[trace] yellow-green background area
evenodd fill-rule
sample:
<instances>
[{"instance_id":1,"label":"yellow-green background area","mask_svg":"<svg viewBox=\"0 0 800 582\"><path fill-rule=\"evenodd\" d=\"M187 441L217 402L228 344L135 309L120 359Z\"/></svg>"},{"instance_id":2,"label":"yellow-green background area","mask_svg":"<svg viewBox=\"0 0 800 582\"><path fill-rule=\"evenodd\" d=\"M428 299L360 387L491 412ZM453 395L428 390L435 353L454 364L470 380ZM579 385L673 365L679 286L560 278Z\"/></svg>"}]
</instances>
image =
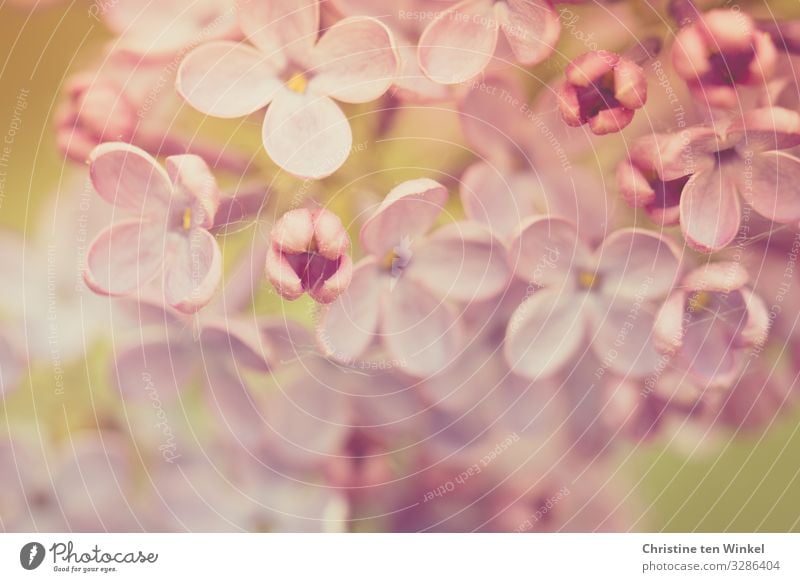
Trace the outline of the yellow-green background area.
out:
<instances>
[{"instance_id":1,"label":"yellow-green background area","mask_svg":"<svg viewBox=\"0 0 800 582\"><path fill-rule=\"evenodd\" d=\"M768 430L741 434L705 456L697 455L689 460L677 447L658 441L637 446L631 455L623 455L619 473L634 485L631 499L639 498L634 515L642 515L636 529L661 531L800 531L800 416L796 411L775 421ZM9 7L8 2L0 9L0 134L5 135L21 90L27 90L27 107L22 115L22 126L14 138L0 214L0 226L20 231L36 227L37 210L62 180L63 162L55 147L52 120L61 85L68 74L83 67L100 55L108 34L100 23L89 15L88 3L67 1L56 7L34 12ZM800 17L800 6L795 0L768 3L774 13ZM74 400L86 398L85 388L73 384ZM101 352L88 358L102 368L103 356ZM64 414L59 405L53 415ZM36 374L31 381L35 392Z\"/></svg>"}]
</instances>

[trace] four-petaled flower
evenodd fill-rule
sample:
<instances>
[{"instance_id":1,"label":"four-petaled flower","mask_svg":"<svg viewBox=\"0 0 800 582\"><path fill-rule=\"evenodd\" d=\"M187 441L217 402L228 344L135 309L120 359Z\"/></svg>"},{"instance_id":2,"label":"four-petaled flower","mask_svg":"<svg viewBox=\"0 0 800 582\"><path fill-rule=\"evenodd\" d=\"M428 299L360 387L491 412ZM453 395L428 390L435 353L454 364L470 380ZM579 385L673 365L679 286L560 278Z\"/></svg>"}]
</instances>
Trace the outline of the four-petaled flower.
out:
<instances>
[{"instance_id":1,"label":"four-petaled flower","mask_svg":"<svg viewBox=\"0 0 800 582\"><path fill-rule=\"evenodd\" d=\"M770 318L767 308L758 296L748 287L748 272L739 264L731 261L704 265L688 273L680 286L670 294L657 316L654 327L654 344L659 351L671 357L671 363L688 371L700 385L728 385L741 373L745 353L751 348L760 346L766 341Z\"/></svg>"},{"instance_id":2,"label":"four-petaled flower","mask_svg":"<svg viewBox=\"0 0 800 582\"><path fill-rule=\"evenodd\" d=\"M210 231L219 202L219 193L215 179L202 159L192 154L166 157L166 171L144 150L122 143L106 143L94 149L89 160L92 183L100 196L120 210L134 214L131 219L114 223L99 233L89 247L84 279L87 285L97 293L114 296L124 296L138 291L160 273L164 274L164 291L167 302L178 310L189 313L199 310L210 301L220 281L222 270L221 252L216 240Z\"/></svg>"},{"instance_id":3,"label":"four-petaled flower","mask_svg":"<svg viewBox=\"0 0 800 582\"><path fill-rule=\"evenodd\" d=\"M631 146L630 161L622 164L617 174L620 191L628 204L649 208L649 213L667 224L673 224L678 217L685 238L689 245L700 252L714 252L722 249L733 241L739 229L742 215L740 196L759 214L778 223L792 223L800 220L800 159L780 151L800 144L800 113L776 107L751 110L736 119L726 118L717 120L714 124L694 126L673 134L653 134L639 139Z\"/></svg>"},{"instance_id":4,"label":"four-petaled flower","mask_svg":"<svg viewBox=\"0 0 800 582\"><path fill-rule=\"evenodd\" d=\"M467 81L481 74L490 62L497 49L501 29L517 63L525 65L534 65L540 63L552 53L560 35L560 20L550 0L464 0L438 13L422 34L419 41L418 56L420 67L434 81L445 84L454 84Z\"/></svg>"},{"instance_id":5,"label":"four-petaled flower","mask_svg":"<svg viewBox=\"0 0 800 582\"><path fill-rule=\"evenodd\" d=\"M594 251L579 238L577 229L570 221L548 216L534 218L523 224L518 236L511 243L510 253L518 276L539 288L519 306L510 319L506 336L505 352L509 365L519 374L534 379L545 377L559 370L589 345L604 366L622 374L644 375L652 372L657 364L658 358L651 341L653 317L652 303L669 293L678 271L679 264L674 245L665 238L647 231L628 229L615 231Z\"/></svg>"},{"instance_id":6,"label":"four-petaled flower","mask_svg":"<svg viewBox=\"0 0 800 582\"><path fill-rule=\"evenodd\" d=\"M353 17L340 20L319 37L320 7L317 1L296 3L288 0L271 0L267 2L245 2L238 5L239 25L256 48L240 43L219 41L201 45L188 54L180 65L177 80L178 91L193 107L209 115L226 118L242 117L268 106L262 132L264 146L269 156L283 169L295 175L307 178L322 178L336 171L348 158L352 144L352 134L348 119L334 100L350 103L365 103L378 98L391 86L400 65L390 30L378 20L368 17Z\"/></svg>"},{"instance_id":7,"label":"four-petaled flower","mask_svg":"<svg viewBox=\"0 0 800 582\"><path fill-rule=\"evenodd\" d=\"M434 225L448 197L447 189L431 179L417 179L402 183L391 191L377 210L363 225L360 235L361 243L368 255L354 267L351 284L347 291L326 309L318 325L318 343L325 354L339 361L352 362L363 354L376 338L380 338L385 348L394 359L406 363L402 371L419 376L429 375L441 370L459 353L463 339L458 315L450 300L465 302L487 299L504 290L509 274L503 245L478 224L456 223L445 226L430 235L425 235ZM395 254L399 247L405 256Z\"/></svg>"}]
</instances>

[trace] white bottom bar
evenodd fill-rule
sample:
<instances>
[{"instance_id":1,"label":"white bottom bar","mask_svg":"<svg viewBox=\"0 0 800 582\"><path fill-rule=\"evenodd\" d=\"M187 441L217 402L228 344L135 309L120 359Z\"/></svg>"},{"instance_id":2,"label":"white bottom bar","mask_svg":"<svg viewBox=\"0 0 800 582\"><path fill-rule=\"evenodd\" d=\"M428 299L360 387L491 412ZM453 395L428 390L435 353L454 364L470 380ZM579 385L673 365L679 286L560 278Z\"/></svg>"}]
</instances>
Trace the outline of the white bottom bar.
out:
<instances>
[{"instance_id":1,"label":"white bottom bar","mask_svg":"<svg viewBox=\"0 0 800 582\"><path fill-rule=\"evenodd\" d=\"M183 580L213 580L386 581L409 582L435 580L481 581L532 580L747 580L800 581L800 534L338 534L7 534L0 536L0 580L98 579L123 581L164 580L177 575Z\"/></svg>"}]
</instances>

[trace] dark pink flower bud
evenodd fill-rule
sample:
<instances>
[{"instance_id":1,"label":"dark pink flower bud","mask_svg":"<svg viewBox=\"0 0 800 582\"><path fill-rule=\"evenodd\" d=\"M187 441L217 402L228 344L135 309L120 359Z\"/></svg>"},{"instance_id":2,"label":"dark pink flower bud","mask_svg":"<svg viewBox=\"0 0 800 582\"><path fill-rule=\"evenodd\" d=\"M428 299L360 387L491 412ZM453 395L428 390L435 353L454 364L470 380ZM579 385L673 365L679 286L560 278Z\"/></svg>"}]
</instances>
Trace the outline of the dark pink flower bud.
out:
<instances>
[{"instance_id":1,"label":"dark pink flower bud","mask_svg":"<svg viewBox=\"0 0 800 582\"><path fill-rule=\"evenodd\" d=\"M562 118L569 125L575 127L588 124L593 133L601 135L620 131L630 123L636 110L645 104L647 95L647 84L645 74L642 68L632 60L611 52L600 50L587 53L577 58L567 66L565 73L566 79L560 90L559 97L559 106Z\"/></svg>"},{"instance_id":2,"label":"dark pink flower bud","mask_svg":"<svg viewBox=\"0 0 800 582\"><path fill-rule=\"evenodd\" d=\"M729 108L736 107L737 101L736 87L744 85L761 85L772 76L777 56L776 48L768 33L758 30L752 18L738 10L712 10L682 29L677 35L672 51L672 59L676 71L696 96L712 106Z\"/></svg>"},{"instance_id":3,"label":"dark pink flower bud","mask_svg":"<svg viewBox=\"0 0 800 582\"><path fill-rule=\"evenodd\" d=\"M267 277L280 295L289 300L295 300L306 292L318 303L330 303L346 290L352 277L352 262L349 254L350 240L340 220L336 215L325 209L295 209L284 214L273 227L266 264Z\"/></svg>"}]
</instances>

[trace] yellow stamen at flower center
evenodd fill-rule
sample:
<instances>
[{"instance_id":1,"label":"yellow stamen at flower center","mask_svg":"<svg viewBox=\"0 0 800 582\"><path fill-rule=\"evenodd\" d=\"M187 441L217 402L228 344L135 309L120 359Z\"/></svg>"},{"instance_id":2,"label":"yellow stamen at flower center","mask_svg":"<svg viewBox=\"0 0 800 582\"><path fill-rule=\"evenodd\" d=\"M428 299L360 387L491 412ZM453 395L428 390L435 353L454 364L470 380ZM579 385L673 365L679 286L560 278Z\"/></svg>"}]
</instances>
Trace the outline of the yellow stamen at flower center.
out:
<instances>
[{"instance_id":1,"label":"yellow stamen at flower center","mask_svg":"<svg viewBox=\"0 0 800 582\"><path fill-rule=\"evenodd\" d=\"M186 232L191 228L192 222L192 212L191 208L186 208L183 213L182 218L182 227Z\"/></svg>"},{"instance_id":2,"label":"yellow stamen at flower center","mask_svg":"<svg viewBox=\"0 0 800 582\"><path fill-rule=\"evenodd\" d=\"M711 300L711 296L709 292L705 291L700 291L693 294L690 298L688 307L690 312L696 312L701 310L707 308Z\"/></svg>"},{"instance_id":3,"label":"yellow stamen at flower center","mask_svg":"<svg viewBox=\"0 0 800 582\"><path fill-rule=\"evenodd\" d=\"M395 260L399 259L399 255L393 250L388 252L384 258L382 264L385 269L390 270L394 264Z\"/></svg>"},{"instance_id":4,"label":"yellow stamen at flower center","mask_svg":"<svg viewBox=\"0 0 800 582\"><path fill-rule=\"evenodd\" d=\"M306 89L308 85L308 79L303 73L299 72L293 75L286 83L286 87L292 91L296 93L301 94L305 93Z\"/></svg>"},{"instance_id":5,"label":"yellow stamen at flower center","mask_svg":"<svg viewBox=\"0 0 800 582\"><path fill-rule=\"evenodd\" d=\"M599 282L597 274L587 271L580 271L578 274L578 286L582 289L586 290L590 290L596 287Z\"/></svg>"}]
</instances>

